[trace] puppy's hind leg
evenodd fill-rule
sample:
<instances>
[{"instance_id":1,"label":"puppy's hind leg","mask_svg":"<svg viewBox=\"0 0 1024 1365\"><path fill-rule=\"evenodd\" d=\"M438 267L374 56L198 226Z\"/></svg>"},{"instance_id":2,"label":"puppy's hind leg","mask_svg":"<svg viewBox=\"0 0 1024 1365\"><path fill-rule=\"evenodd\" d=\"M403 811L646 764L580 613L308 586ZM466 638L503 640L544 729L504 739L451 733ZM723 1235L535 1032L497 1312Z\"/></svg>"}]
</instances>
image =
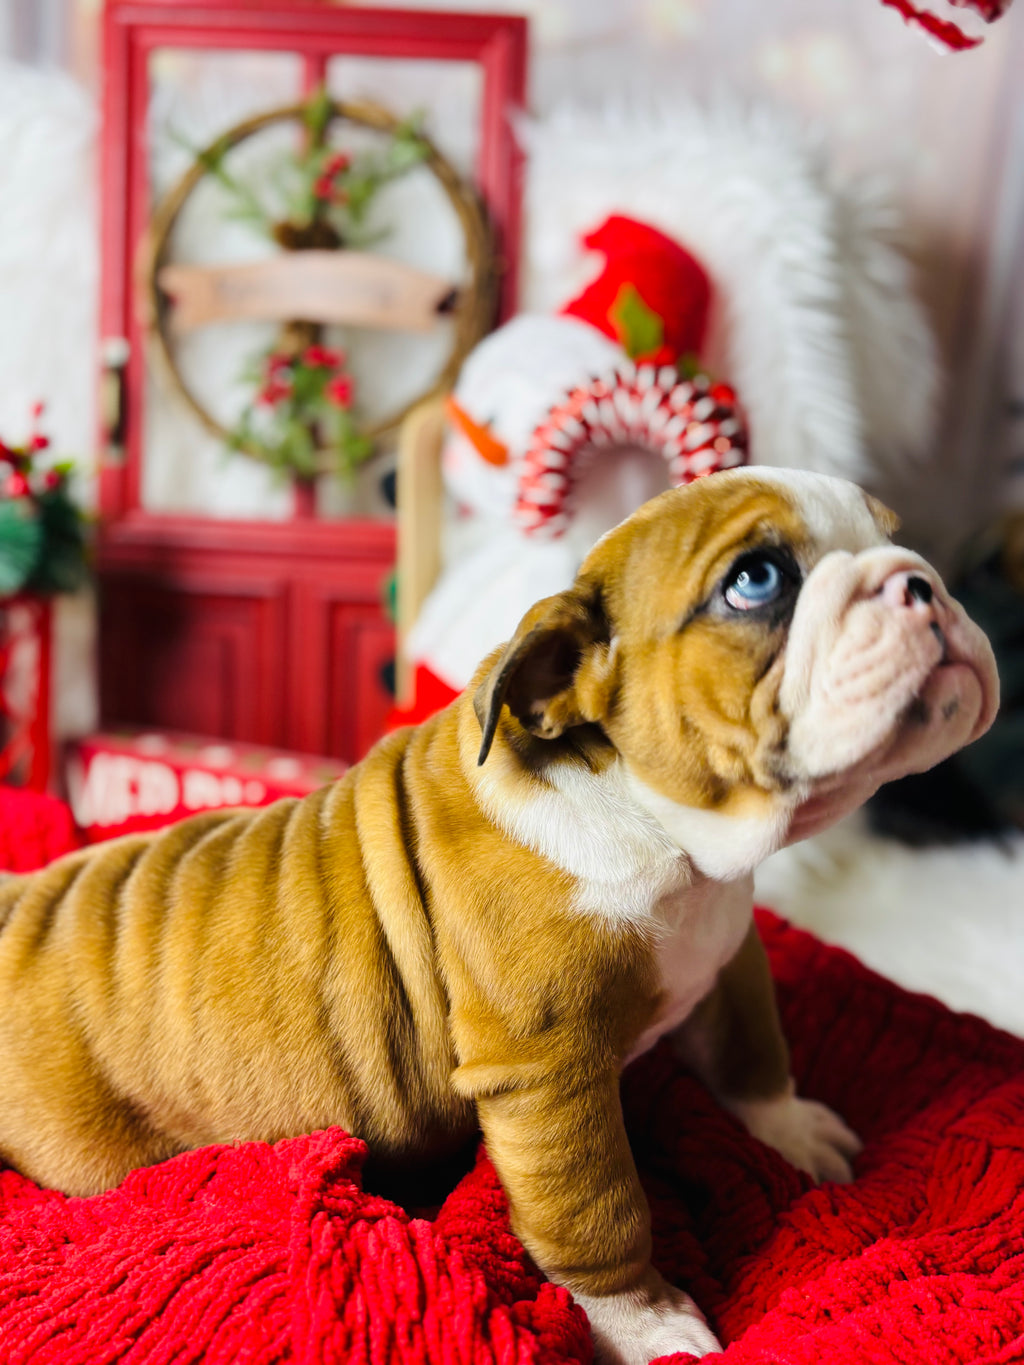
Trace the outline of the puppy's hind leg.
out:
<instances>
[{"instance_id":1,"label":"puppy's hind leg","mask_svg":"<svg viewBox=\"0 0 1024 1365\"><path fill-rule=\"evenodd\" d=\"M132 1170L157 1163L182 1150L180 1143L153 1130L143 1118L106 1093L105 1088L86 1081L82 1089L65 1097L63 1105L46 1096L45 1076L36 1086L15 1083L7 1087L0 1109L0 1160L39 1184L75 1196L91 1195L117 1186Z\"/></svg>"}]
</instances>

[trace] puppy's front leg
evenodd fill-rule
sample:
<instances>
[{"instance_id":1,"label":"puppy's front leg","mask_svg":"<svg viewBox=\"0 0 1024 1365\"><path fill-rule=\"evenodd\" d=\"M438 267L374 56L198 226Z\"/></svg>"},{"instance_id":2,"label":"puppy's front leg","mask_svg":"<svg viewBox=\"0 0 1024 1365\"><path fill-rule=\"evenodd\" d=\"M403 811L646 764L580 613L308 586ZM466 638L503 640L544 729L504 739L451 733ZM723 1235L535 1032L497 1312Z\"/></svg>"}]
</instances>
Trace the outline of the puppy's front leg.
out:
<instances>
[{"instance_id":1,"label":"puppy's front leg","mask_svg":"<svg viewBox=\"0 0 1024 1365\"><path fill-rule=\"evenodd\" d=\"M751 926L738 952L720 973L714 989L672 1036L676 1053L708 1086L719 1101L742 1121L752 1135L779 1151L792 1164L818 1180L829 1179L846 1183L854 1178L850 1163L862 1148L859 1139L835 1113L825 1105L798 1097L789 1068L789 1054L780 1024L767 957L755 925Z\"/></svg>"},{"instance_id":2,"label":"puppy's front leg","mask_svg":"<svg viewBox=\"0 0 1024 1365\"><path fill-rule=\"evenodd\" d=\"M622 1118L616 1069L595 1077L578 1072L530 1079L521 1074L514 1083L504 1067L489 1078L477 1073L474 1095L488 1150L509 1198L513 1229L549 1279L570 1289L589 1317L598 1358L607 1365L642 1365L665 1353L688 1351L698 1356L721 1348L691 1298L667 1283L650 1264L649 1210L637 1176ZM462 1068L457 1081L461 1090L477 1068Z\"/></svg>"}]
</instances>

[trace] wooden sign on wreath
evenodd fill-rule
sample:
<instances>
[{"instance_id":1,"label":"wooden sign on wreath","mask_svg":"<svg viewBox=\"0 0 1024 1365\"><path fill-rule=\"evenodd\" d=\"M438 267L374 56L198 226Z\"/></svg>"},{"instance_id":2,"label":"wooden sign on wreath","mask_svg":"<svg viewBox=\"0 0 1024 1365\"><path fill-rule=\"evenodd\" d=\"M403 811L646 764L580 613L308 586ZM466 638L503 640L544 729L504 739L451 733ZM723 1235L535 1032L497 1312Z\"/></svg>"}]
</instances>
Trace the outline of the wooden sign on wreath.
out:
<instances>
[{"instance_id":1,"label":"wooden sign on wreath","mask_svg":"<svg viewBox=\"0 0 1024 1365\"><path fill-rule=\"evenodd\" d=\"M144 246L142 275L146 314L158 355L174 391L206 429L233 448L306 482L328 471L345 474L369 455L377 438L395 430L409 411L424 399L451 387L464 358L492 326L497 294L492 236L479 202L446 159L420 131L376 105L332 101L320 91L311 101L268 111L235 125L201 153L155 211ZM235 194L246 194L256 217L256 198L224 169L224 158L237 145L272 125L297 123L307 135L299 163L309 183L299 212L263 224L282 251L267 259L245 263L185 264L171 260L172 231L191 195L206 176L217 175ZM343 224L359 221L379 184L420 163L438 180L452 208L464 240L469 279L464 283L445 279L353 244ZM425 332L444 321L451 321L451 344L440 372L424 391L371 423L358 422L344 353L324 344L325 326L338 325ZM197 397L178 363L177 338L194 327L244 320L278 322L278 341L254 376L254 399L232 431ZM339 121L378 133L403 152L394 169L368 166L329 144L328 131Z\"/></svg>"}]
</instances>

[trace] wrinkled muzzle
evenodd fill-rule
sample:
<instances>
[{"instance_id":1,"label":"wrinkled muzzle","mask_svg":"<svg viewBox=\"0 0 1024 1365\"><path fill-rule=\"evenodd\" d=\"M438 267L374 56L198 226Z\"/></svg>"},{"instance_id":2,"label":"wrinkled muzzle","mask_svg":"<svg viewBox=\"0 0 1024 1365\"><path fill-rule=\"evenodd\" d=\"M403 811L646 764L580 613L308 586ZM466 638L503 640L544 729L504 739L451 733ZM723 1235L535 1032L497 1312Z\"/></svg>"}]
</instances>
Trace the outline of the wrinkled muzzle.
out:
<instances>
[{"instance_id":1,"label":"wrinkled muzzle","mask_svg":"<svg viewBox=\"0 0 1024 1365\"><path fill-rule=\"evenodd\" d=\"M791 626L779 699L780 708L790 725L786 759L796 780L824 778L870 761L882 780L928 769L989 729L998 708L998 682L994 658L987 638L948 593L934 569L919 557L903 549L887 547L856 554L835 551L822 559L803 584Z\"/></svg>"}]
</instances>

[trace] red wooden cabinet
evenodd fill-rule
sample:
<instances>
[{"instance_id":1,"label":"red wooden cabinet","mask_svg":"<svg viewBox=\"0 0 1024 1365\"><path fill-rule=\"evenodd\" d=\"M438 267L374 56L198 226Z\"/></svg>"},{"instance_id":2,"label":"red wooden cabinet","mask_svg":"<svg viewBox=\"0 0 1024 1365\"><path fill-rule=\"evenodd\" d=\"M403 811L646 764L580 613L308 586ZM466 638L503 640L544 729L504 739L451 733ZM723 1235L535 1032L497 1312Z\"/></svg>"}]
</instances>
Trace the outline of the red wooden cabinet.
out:
<instances>
[{"instance_id":1,"label":"red wooden cabinet","mask_svg":"<svg viewBox=\"0 0 1024 1365\"><path fill-rule=\"evenodd\" d=\"M119 375L124 409L118 433L103 432L97 569L100 595L100 704L102 725L135 724L213 735L356 760L379 734L392 700L380 677L394 650L393 631L382 600L395 555L394 525L386 519L317 520L308 495L295 497L290 519L258 521L163 513L145 505L146 417L150 359L134 273L151 210L149 131L152 58L163 49L232 52L269 51L296 54L306 91L322 82L329 60L340 54L478 64L481 75L475 179L503 259L500 317L514 310L519 239L520 162L511 122L524 103L526 20L508 15L452 14L232 0L214 4L109 0L104 19L105 88L102 179L102 329L104 339L125 338L127 360Z\"/></svg>"},{"instance_id":2,"label":"red wooden cabinet","mask_svg":"<svg viewBox=\"0 0 1024 1365\"><path fill-rule=\"evenodd\" d=\"M363 753L380 733L392 700L380 677L394 649L392 626L381 605L381 583L392 567L393 534L389 525L341 523L307 529L302 550L288 546L284 527L277 547L262 545L257 534L247 549L242 528L232 527L231 546L220 548L199 542L195 532L179 545L166 545L162 564L155 565L152 544L107 546L102 577L105 620L101 648L105 724L129 722L353 759ZM310 537L309 529L329 534Z\"/></svg>"}]
</instances>

